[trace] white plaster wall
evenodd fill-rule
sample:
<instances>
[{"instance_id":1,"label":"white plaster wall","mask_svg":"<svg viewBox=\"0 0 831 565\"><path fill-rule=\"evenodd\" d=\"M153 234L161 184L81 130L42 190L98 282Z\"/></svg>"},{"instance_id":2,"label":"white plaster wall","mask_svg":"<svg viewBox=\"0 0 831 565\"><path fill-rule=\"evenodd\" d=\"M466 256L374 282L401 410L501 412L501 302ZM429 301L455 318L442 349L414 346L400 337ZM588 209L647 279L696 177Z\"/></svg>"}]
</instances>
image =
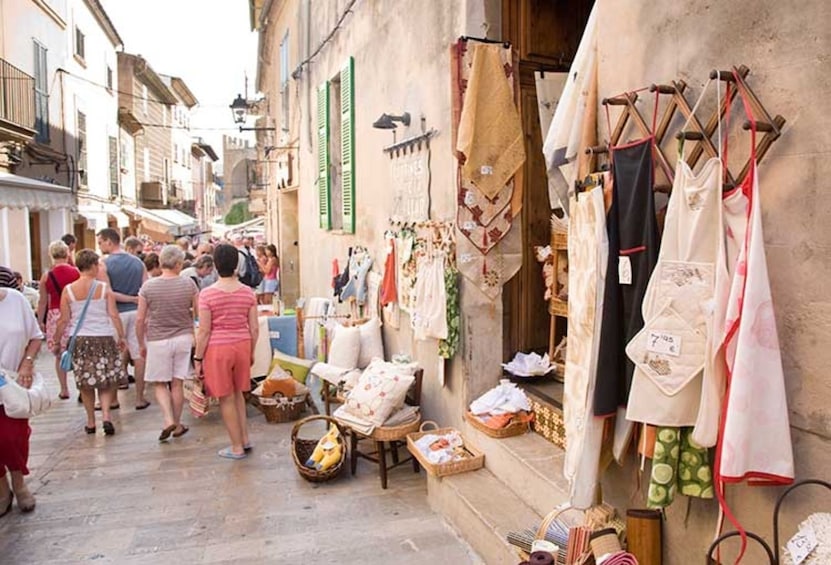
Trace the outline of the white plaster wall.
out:
<instances>
[{"instance_id":1,"label":"white plaster wall","mask_svg":"<svg viewBox=\"0 0 831 565\"><path fill-rule=\"evenodd\" d=\"M828 227L831 195L825 188L831 169L831 131L825 102L831 82L831 4L823 0L807 0L797 3L770 0L723 2L653 2L646 0L599 0L599 85L601 97L659 82L682 78L690 84L689 100L698 95L710 69L745 64L752 70L748 82L772 115L781 114L788 120L781 138L775 142L759 168L767 258L783 356L798 478L818 477L828 479L831 462L831 382L827 377L831 354L826 342L831 328L831 306L826 281L831 272L831 231ZM665 529L668 563L699 563L715 526L717 503L694 500L685 526L686 501L681 497L669 510ZM728 500L745 527L771 540L773 502L781 489L729 487ZM795 531L792 526L810 512L828 508L827 495L807 489L803 495L796 495L785 505L783 534L786 540ZM604 484L604 493L622 507L643 505L643 496L630 497L635 491L635 467L612 471ZM749 133L731 137L731 168L739 168L749 152ZM705 116L715 107L712 86ZM652 107L652 99L642 101L645 115ZM757 553L745 560L749 563L760 563ZM733 113L734 119L744 120L743 114Z\"/></svg>"},{"instance_id":2,"label":"white plaster wall","mask_svg":"<svg viewBox=\"0 0 831 565\"><path fill-rule=\"evenodd\" d=\"M77 109L86 114L87 138L87 174L89 195L109 200L109 136L119 138L119 127L117 123L118 96L116 91L118 83L116 50L87 7L83 0L70 0L67 32L65 36L67 57L63 65L70 75L64 76L64 93L65 123L71 139L68 150L73 155L77 155ZM85 33L85 66L74 57L75 28L76 24ZM113 71L113 90L109 91L105 88L107 77L107 65Z\"/></svg>"}]
</instances>

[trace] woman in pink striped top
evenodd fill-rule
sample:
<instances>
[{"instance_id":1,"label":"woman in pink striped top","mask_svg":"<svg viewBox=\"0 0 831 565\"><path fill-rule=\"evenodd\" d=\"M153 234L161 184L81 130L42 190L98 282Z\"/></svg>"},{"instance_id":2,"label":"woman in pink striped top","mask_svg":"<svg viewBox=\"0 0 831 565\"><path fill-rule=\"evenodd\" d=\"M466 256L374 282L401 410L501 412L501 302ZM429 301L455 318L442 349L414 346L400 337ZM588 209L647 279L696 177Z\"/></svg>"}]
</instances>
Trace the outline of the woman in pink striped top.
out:
<instances>
[{"instance_id":1,"label":"woman in pink striped top","mask_svg":"<svg viewBox=\"0 0 831 565\"><path fill-rule=\"evenodd\" d=\"M258 337L258 327L256 298L252 289L240 283L236 274L239 257L237 249L227 244L219 244L214 251L214 263L220 278L216 283L201 291L199 298L199 326L194 358L194 367L198 377L204 379L207 395L219 398L221 414L232 445L219 451L219 456L231 459L243 459L251 448L248 433L245 401L242 393L250 390L250 368L253 362L255 345Z\"/></svg>"}]
</instances>

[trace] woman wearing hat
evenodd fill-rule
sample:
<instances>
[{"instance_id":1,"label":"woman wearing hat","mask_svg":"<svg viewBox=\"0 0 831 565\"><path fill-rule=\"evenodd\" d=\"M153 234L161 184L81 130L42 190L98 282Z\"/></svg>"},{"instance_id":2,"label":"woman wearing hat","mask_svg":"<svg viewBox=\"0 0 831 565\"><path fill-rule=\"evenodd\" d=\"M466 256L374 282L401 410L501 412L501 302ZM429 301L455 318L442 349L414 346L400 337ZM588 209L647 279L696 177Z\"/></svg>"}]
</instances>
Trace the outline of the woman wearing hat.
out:
<instances>
[{"instance_id":1,"label":"woman wearing hat","mask_svg":"<svg viewBox=\"0 0 831 565\"><path fill-rule=\"evenodd\" d=\"M34 375L34 360L41 346L43 335L27 301L21 293L12 271L0 266L0 386L10 386L5 383L16 375L16 382L24 388L31 388ZM10 511L15 497L20 511L29 512L35 508L35 500L24 482L24 476L30 474L27 468L31 430L28 419L9 418L0 404L0 517ZM8 471L11 476L11 487L6 476Z\"/></svg>"}]
</instances>

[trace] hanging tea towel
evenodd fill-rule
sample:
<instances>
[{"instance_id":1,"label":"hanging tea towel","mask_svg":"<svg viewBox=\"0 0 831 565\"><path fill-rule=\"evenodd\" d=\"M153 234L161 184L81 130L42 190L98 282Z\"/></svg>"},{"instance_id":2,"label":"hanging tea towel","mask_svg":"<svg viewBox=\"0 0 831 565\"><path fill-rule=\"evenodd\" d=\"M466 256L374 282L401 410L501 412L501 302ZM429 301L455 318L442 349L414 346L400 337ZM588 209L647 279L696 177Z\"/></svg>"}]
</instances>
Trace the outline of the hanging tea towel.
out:
<instances>
[{"instance_id":1,"label":"hanging tea towel","mask_svg":"<svg viewBox=\"0 0 831 565\"><path fill-rule=\"evenodd\" d=\"M461 173L490 199L497 195L525 161L524 138L519 114L514 104L510 83L506 77L500 55L501 44L475 44L473 48L473 64L467 90L465 94L456 147L466 158Z\"/></svg>"}]
</instances>

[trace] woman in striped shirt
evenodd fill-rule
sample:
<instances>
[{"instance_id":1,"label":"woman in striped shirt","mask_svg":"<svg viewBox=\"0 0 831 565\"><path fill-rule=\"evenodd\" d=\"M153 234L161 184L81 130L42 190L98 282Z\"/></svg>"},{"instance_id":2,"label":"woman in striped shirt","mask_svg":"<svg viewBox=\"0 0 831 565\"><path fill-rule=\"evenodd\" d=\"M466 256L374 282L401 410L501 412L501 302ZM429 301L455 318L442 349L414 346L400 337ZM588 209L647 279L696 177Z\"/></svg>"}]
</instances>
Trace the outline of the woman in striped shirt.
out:
<instances>
[{"instance_id":1,"label":"woman in striped shirt","mask_svg":"<svg viewBox=\"0 0 831 565\"><path fill-rule=\"evenodd\" d=\"M250 390L250 368L253 363L255 346L258 336L257 305L253 290L239 282L236 274L239 258L237 248L227 244L219 244L214 251L214 263L220 278L216 283L201 291L199 298L199 326L194 361L194 368L198 377L204 379L207 394L220 399L220 411L232 445L217 452L219 456L231 459L243 459L251 448L248 433L245 401L242 393Z\"/></svg>"}]
</instances>

